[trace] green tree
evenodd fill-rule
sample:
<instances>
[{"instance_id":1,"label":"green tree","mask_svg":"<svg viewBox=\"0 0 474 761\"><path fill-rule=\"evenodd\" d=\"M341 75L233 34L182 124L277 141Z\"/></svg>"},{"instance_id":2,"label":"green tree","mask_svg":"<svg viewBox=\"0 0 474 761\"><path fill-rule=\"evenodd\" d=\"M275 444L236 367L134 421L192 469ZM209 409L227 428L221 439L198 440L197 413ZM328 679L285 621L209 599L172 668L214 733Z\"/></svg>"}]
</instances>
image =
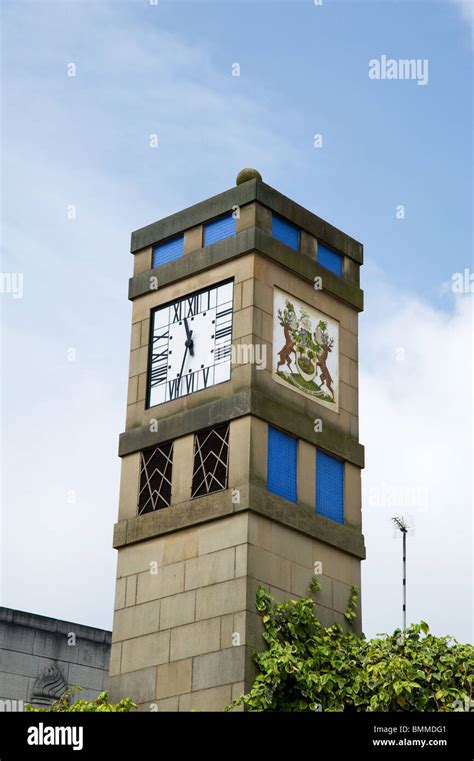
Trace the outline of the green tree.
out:
<instances>
[{"instance_id":1,"label":"green tree","mask_svg":"<svg viewBox=\"0 0 474 761\"><path fill-rule=\"evenodd\" d=\"M263 635L267 648L253 655L258 672L249 693L234 701L228 709L243 704L248 711L463 711L466 701L472 700L474 684L474 646L461 644L449 636L437 637L431 634L426 623L413 624L403 632L397 630L391 635L385 634L369 640L351 630L358 603L358 590L353 586L345 615L348 624L346 632L339 623L325 629L318 620L316 604L311 594L319 589L319 581L314 577L307 596L277 604L262 586L257 589L257 609L262 616Z\"/></svg>"},{"instance_id":2,"label":"green tree","mask_svg":"<svg viewBox=\"0 0 474 761\"><path fill-rule=\"evenodd\" d=\"M82 689L78 686L74 686L63 693L57 701L47 708L40 708L27 704L24 710L32 712L128 712L133 708L137 707L131 698L124 698L120 702L113 704L108 701L108 693L103 691L92 701L81 699L72 700L76 692Z\"/></svg>"}]
</instances>

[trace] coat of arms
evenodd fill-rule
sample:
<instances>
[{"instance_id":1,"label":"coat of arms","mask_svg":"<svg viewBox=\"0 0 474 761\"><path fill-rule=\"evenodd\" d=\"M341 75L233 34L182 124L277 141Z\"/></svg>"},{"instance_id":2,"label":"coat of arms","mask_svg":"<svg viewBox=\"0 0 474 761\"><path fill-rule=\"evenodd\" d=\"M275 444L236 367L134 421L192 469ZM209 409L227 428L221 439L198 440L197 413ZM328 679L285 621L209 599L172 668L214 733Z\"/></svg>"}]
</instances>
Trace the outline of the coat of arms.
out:
<instances>
[{"instance_id":1,"label":"coat of arms","mask_svg":"<svg viewBox=\"0 0 474 761\"><path fill-rule=\"evenodd\" d=\"M275 289L274 309L273 376L276 381L292 387L297 391L337 411L338 405L338 323L326 315L296 299Z\"/></svg>"}]
</instances>

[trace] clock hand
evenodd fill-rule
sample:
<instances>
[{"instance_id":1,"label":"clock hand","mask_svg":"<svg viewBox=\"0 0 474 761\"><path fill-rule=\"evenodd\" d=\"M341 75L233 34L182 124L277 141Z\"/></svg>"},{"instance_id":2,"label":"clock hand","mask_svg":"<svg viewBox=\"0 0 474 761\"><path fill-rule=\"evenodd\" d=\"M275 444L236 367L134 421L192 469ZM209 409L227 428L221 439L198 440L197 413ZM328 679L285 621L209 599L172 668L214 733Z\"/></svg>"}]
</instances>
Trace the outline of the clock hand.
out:
<instances>
[{"instance_id":1,"label":"clock hand","mask_svg":"<svg viewBox=\"0 0 474 761\"><path fill-rule=\"evenodd\" d=\"M188 347L187 343L186 341L186 346L182 364L181 369L179 374L179 378L181 379L187 355Z\"/></svg>"},{"instance_id":2,"label":"clock hand","mask_svg":"<svg viewBox=\"0 0 474 761\"><path fill-rule=\"evenodd\" d=\"M192 332L189 329L187 318L185 316L184 320L184 324L187 336L188 341L191 337Z\"/></svg>"},{"instance_id":3,"label":"clock hand","mask_svg":"<svg viewBox=\"0 0 474 761\"><path fill-rule=\"evenodd\" d=\"M188 324L187 319L188 318L184 318L184 323L187 336L187 340L186 340L185 345L188 349L189 347L190 355L194 357L194 348L192 336L193 331L191 330L190 332Z\"/></svg>"}]
</instances>

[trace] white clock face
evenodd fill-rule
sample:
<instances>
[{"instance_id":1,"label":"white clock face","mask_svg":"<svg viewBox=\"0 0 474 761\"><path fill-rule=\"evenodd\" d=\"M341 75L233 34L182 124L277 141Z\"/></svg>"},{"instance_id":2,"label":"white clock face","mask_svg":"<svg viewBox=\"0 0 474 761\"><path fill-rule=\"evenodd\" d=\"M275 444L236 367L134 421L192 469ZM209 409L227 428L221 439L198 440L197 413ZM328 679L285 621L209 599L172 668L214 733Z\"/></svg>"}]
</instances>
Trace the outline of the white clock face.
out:
<instances>
[{"instance_id":1,"label":"white clock face","mask_svg":"<svg viewBox=\"0 0 474 761\"><path fill-rule=\"evenodd\" d=\"M229 380L231 373L231 355L233 300L233 282L229 281L189 295L157 309L152 312L152 342L148 390L149 395L148 406L161 404Z\"/></svg>"}]
</instances>

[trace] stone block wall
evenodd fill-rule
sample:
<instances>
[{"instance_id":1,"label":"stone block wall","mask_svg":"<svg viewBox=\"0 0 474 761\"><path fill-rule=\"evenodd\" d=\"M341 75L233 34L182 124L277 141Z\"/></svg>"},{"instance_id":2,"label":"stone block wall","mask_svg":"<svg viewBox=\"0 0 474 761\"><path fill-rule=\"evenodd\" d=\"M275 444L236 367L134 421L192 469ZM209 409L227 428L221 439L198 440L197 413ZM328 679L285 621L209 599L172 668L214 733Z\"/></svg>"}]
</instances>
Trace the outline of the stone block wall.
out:
<instances>
[{"instance_id":1,"label":"stone block wall","mask_svg":"<svg viewBox=\"0 0 474 761\"><path fill-rule=\"evenodd\" d=\"M306 594L317 561L320 565L321 591L317 594L318 614L323 624L345 623L344 616L352 584L360 585L360 563L358 559L288 527L246 510L201 525L121 548L118 558L117 598L114 623L110 678L110 690L114 701L130 695L143 711L223 710L231 701L249 689L255 674L251 654L256 649L263 649L261 621L255 606L256 589L261 583L279 601Z\"/></svg>"},{"instance_id":2,"label":"stone block wall","mask_svg":"<svg viewBox=\"0 0 474 761\"><path fill-rule=\"evenodd\" d=\"M245 645L247 595L247 559L248 513L240 513L148 541L123 547L118 556L116 609L114 621L110 677L110 690L115 699L129 695L145 710L187 711L192 709L221 710L236 697L244 692L244 676L247 654Z\"/></svg>"},{"instance_id":3,"label":"stone block wall","mask_svg":"<svg viewBox=\"0 0 474 761\"><path fill-rule=\"evenodd\" d=\"M12 609L0 607L0 707L4 710L9 710L8 701L32 702L37 705L49 705L68 687L81 685L80 697L93 700L101 690L107 689L111 638L111 632Z\"/></svg>"}]
</instances>

